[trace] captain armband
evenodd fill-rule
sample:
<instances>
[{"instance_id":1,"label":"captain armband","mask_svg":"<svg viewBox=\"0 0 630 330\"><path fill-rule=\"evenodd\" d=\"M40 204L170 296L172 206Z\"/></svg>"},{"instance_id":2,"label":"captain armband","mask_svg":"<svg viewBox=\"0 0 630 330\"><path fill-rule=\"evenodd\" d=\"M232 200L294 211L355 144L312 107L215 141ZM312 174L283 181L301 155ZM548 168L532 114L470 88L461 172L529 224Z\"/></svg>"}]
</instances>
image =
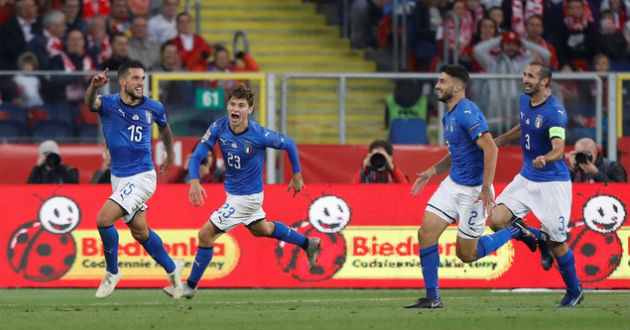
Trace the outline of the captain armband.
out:
<instances>
[{"instance_id":1,"label":"captain armband","mask_svg":"<svg viewBox=\"0 0 630 330\"><path fill-rule=\"evenodd\" d=\"M555 137L561 138L561 139L565 140L565 137L566 133L564 128L563 127L559 127L555 126L557 127L551 127L549 130L549 138L552 139Z\"/></svg>"}]
</instances>

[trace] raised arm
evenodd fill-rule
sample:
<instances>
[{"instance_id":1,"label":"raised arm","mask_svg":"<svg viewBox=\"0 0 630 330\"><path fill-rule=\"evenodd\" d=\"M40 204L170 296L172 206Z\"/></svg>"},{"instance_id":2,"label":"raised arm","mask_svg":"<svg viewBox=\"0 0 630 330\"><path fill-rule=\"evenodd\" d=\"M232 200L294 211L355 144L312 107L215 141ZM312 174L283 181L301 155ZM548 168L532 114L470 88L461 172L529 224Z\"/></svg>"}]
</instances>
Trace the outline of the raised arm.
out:
<instances>
[{"instance_id":1,"label":"raised arm","mask_svg":"<svg viewBox=\"0 0 630 330\"><path fill-rule=\"evenodd\" d=\"M97 90L103 86L108 83L109 79L107 78L107 74L109 70L107 67L103 72L103 73L95 75L91 80L89 85L86 91L85 98L84 100L89 110L93 112L97 112L101 105L102 104L100 98L96 94Z\"/></svg>"},{"instance_id":2,"label":"raised arm","mask_svg":"<svg viewBox=\"0 0 630 330\"><path fill-rule=\"evenodd\" d=\"M536 52L540 54L543 60L544 64L549 65L551 57L551 53L547 48L523 39L522 41L523 45L523 47L527 49L531 52Z\"/></svg>"},{"instance_id":3,"label":"raised arm","mask_svg":"<svg viewBox=\"0 0 630 330\"><path fill-rule=\"evenodd\" d=\"M490 54L490 50L500 45L500 37L496 37L479 43L473 48L473 54L475 58L482 67L487 70L491 67L492 62L496 61L495 57Z\"/></svg>"}]
</instances>

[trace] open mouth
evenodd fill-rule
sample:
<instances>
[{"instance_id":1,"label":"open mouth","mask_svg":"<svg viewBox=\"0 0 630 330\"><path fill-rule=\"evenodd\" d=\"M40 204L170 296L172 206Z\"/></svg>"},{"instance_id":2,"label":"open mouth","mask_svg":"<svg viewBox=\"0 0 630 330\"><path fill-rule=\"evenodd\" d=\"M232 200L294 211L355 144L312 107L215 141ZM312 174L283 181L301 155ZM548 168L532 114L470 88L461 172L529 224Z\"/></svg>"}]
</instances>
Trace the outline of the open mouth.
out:
<instances>
[{"instance_id":1,"label":"open mouth","mask_svg":"<svg viewBox=\"0 0 630 330\"><path fill-rule=\"evenodd\" d=\"M233 113L230 116L230 118L235 120L240 119L241 116L239 115L241 114Z\"/></svg>"},{"instance_id":2,"label":"open mouth","mask_svg":"<svg viewBox=\"0 0 630 330\"><path fill-rule=\"evenodd\" d=\"M61 231L66 229L70 227L72 225L70 224L66 224L62 225L53 223L51 223L51 225L53 229Z\"/></svg>"}]
</instances>

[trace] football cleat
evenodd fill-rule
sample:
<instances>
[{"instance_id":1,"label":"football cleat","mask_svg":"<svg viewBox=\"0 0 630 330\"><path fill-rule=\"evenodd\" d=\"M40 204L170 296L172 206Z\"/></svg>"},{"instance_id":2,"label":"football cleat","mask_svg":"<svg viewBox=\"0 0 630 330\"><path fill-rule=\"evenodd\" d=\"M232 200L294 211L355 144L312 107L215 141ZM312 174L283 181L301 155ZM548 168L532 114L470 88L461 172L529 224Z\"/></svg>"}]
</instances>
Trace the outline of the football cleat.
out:
<instances>
[{"instance_id":1,"label":"football cleat","mask_svg":"<svg viewBox=\"0 0 630 330\"><path fill-rule=\"evenodd\" d=\"M168 274L168 279L172 286L171 296L176 299L179 299L182 295L183 288L181 283L181 277L184 266L184 261L180 259L174 260L175 266L175 270Z\"/></svg>"},{"instance_id":2,"label":"football cleat","mask_svg":"<svg viewBox=\"0 0 630 330\"><path fill-rule=\"evenodd\" d=\"M443 308L443 303L441 299L442 298L433 299L426 297L424 298L419 298L415 303L408 305L405 306L405 308Z\"/></svg>"},{"instance_id":3,"label":"football cleat","mask_svg":"<svg viewBox=\"0 0 630 330\"><path fill-rule=\"evenodd\" d=\"M538 240L538 247L541 253L541 264L544 270L546 271L550 269L553 265L554 260L554 256L548 246L546 241L544 240Z\"/></svg>"},{"instance_id":4,"label":"football cleat","mask_svg":"<svg viewBox=\"0 0 630 330\"><path fill-rule=\"evenodd\" d=\"M308 256L309 265L309 269L311 269L315 267L317 262L317 258L319 254L321 251L321 242L320 238L312 237L308 239L308 246L306 250L307 258Z\"/></svg>"},{"instance_id":5,"label":"football cleat","mask_svg":"<svg viewBox=\"0 0 630 330\"><path fill-rule=\"evenodd\" d=\"M580 286L580 290L578 294L574 296L568 291L567 291L562 299L556 306L557 307L571 307L576 306L576 305L581 303L584 299L584 292L582 288Z\"/></svg>"},{"instance_id":6,"label":"football cleat","mask_svg":"<svg viewBox=\"0 0 630 330\"><path fill-rule=\"evenodd\" d=\"M121 275L120 270L117 274L113 274L107 271L101 282L96 292L95 297L98 298L104 298L108 296L112 293L120 279L121 279Z\"/></svg>"},{"instance_id":7,"label":"football cleat","mask_svg":"<svg viewBox=\"0 0 630 330\"><path fill-rule=\"evenodd\" d=\"M525 243L532 252L535 252L538 244L536 236L527 228L524 223L522 218L516 217L511 221L511 225L515 227L520 231L520 236L516 239Z\"/></svg>"},{"instance_id":8,"label":"football cleat","mask_svg":"<svg viewBox=\"0 0 630 330\"><path fill-rule=\"evenodd\" d=\"M196 293L198 288L196 286L194 289L190 287L186 281L182 282L180 282L180 286L182 287L182 291L180 296L185 298L190 299L194 297ZM172 297L174 297L174 287L172 286L167 286L169 287L164 287L163 290L166 294Z\"/></svg>"}]
</instances>

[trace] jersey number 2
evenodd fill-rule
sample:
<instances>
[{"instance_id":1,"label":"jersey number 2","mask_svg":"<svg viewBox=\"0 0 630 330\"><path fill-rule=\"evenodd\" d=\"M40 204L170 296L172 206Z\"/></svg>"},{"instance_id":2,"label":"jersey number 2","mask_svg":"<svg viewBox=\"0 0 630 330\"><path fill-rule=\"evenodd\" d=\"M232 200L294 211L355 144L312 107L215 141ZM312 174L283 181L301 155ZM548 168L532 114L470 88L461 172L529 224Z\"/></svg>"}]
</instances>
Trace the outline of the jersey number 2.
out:
<instances>
[{"instance_id":1,"label":"jersey number 2","mask_svg":"<svg viewBox=\"0 0 630 330\"><path fill-rule=\"evenodd\" d=\"M129 132L130 130L130 141L139 142L143 141L142 140L142 131L143 127L142 126L130 125L127 129Z\"/></svg>"}]
</instances>

